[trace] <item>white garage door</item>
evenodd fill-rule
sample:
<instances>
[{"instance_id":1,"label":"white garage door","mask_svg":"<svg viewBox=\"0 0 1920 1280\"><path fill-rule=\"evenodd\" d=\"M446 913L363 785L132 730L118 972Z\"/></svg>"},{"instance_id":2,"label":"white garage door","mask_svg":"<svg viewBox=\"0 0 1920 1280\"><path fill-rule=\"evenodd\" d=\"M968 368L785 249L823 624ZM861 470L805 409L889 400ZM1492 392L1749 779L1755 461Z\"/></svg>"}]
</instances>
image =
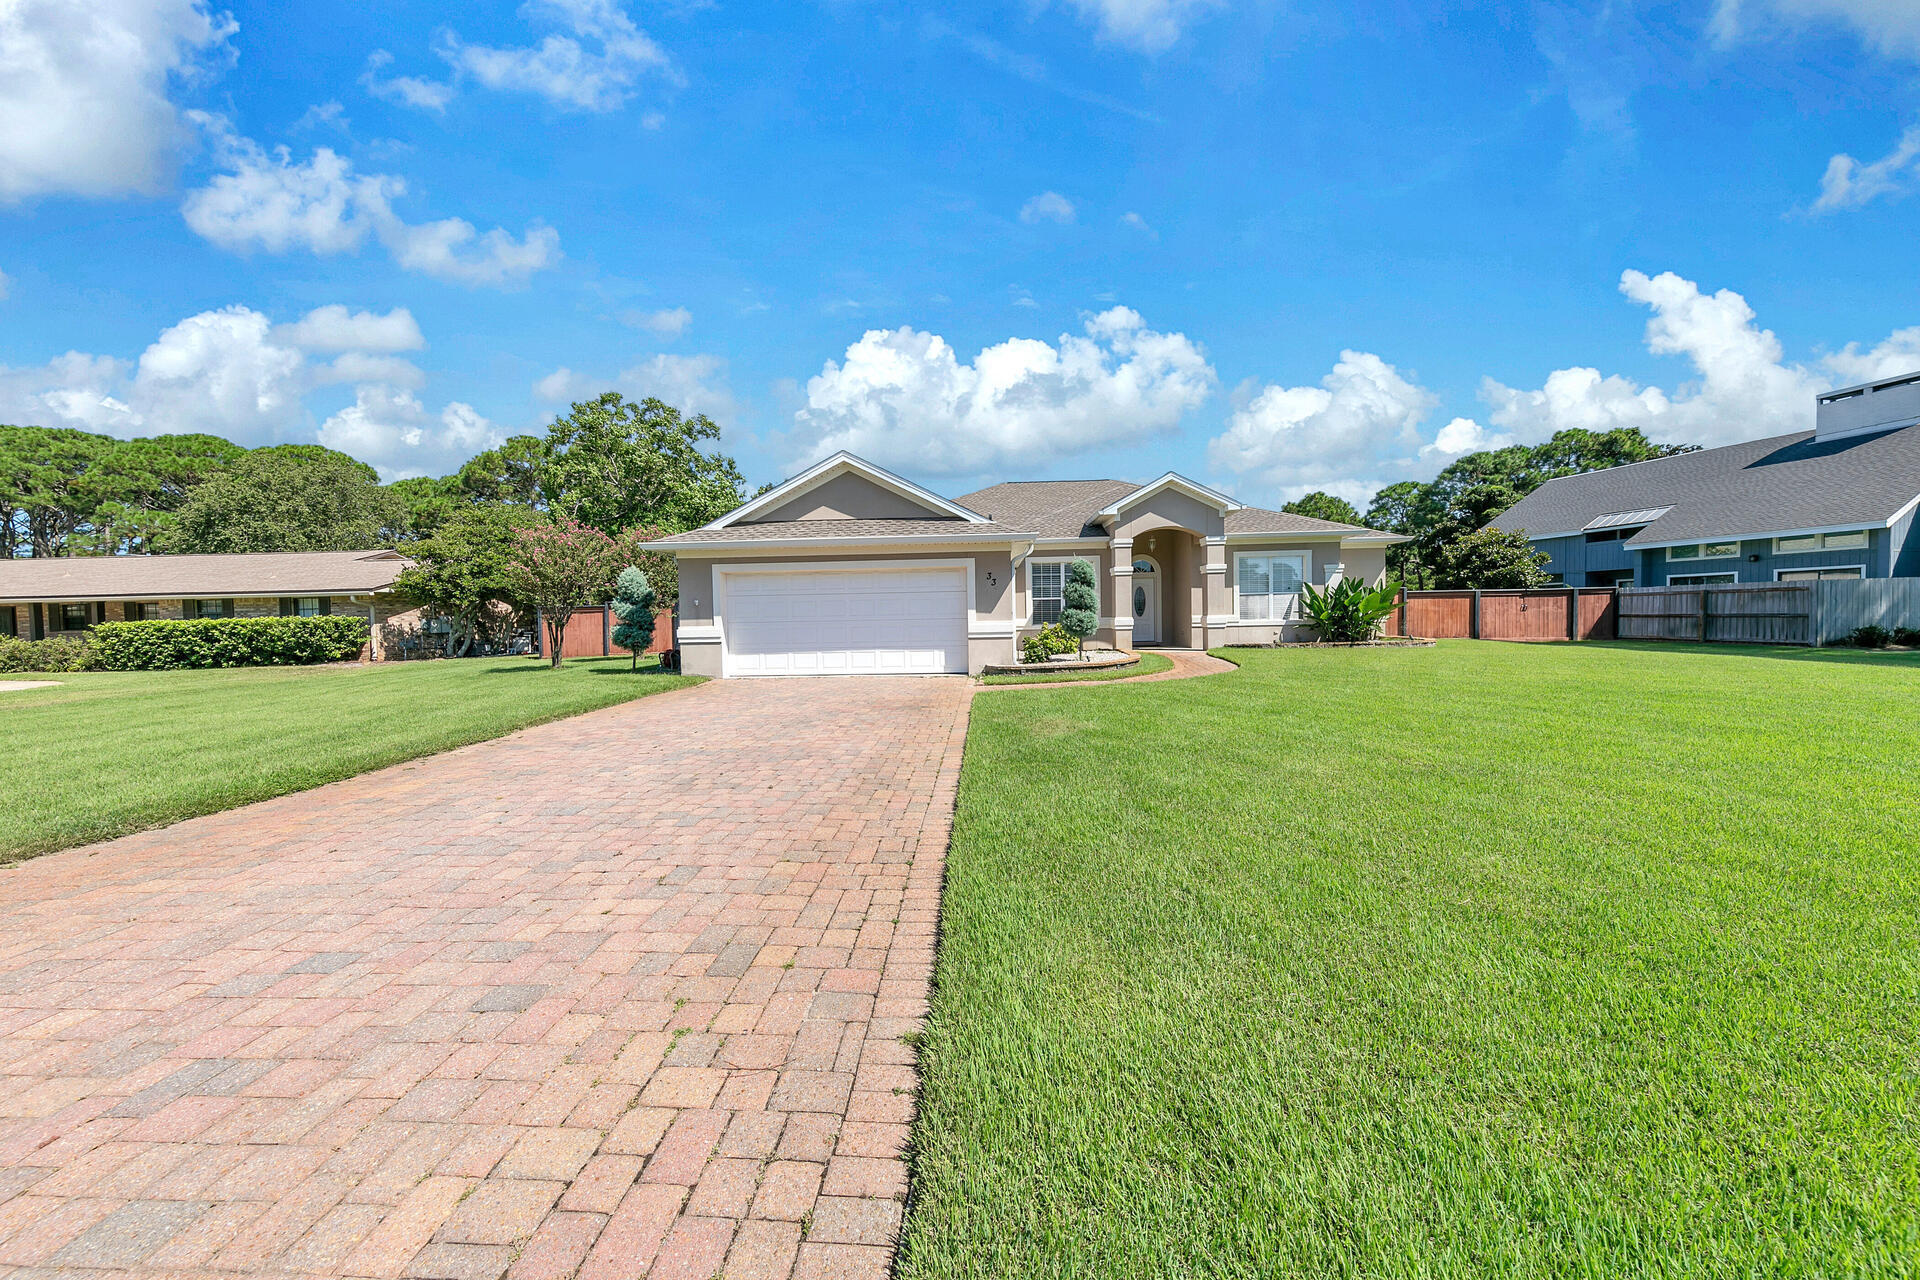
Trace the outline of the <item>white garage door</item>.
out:
<instances>
[{"instance_id":1,"label":"white garage door","mask_svg":"<svg viewBox=\"0 0 1920 1280\"><path fill-rule=\"evenodd\" d=\"M738 676L963 673L967 670L967 588L964 568L915 568L872 570L792 570L725 574L722 613L726 675Z\"/></svg>"}]
</instances>

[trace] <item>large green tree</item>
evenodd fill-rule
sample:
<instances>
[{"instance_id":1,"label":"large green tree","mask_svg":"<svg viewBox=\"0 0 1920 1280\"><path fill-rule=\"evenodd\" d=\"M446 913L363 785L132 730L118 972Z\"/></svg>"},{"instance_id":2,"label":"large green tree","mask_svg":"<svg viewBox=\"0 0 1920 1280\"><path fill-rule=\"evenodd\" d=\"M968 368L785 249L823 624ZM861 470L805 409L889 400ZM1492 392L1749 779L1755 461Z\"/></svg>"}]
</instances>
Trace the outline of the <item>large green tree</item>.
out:
<instances>
[{"instance_id":1,"label":"large green tree","mask_svg":"<svg viewBox=\"0 0 1920 1280\"><path fill-rule=\"evenodd\" d=\"M448 656L461 656L471 651L503 607L512 613L530 612L533 603L518 593L522 579L510 568L520 546L519 533L541 518L526 508L495 502L465 507L452 512L430 537L407 546L406 554L415 562L397 577L395 587L399 593L447 618L451 625Z\"/></svg>"},{"instance_id":2,"label":"large green tree","mask_svg":"<svg viewBox=\"0 0 1920 1280\"><path fill-rule=\"evenodd\" d=\"M689 416L655 398L631 402L615 391L576 404L548 428L545 460L538 467L542 499L553 513L616 536L637 526L655 526L674 533L702 525L740 504L743 480L733 459L702 447L719 439L719 427L702 413Z\"/></svg>"},{"instance_id":3,"label":"large green tree","mask_svg":"<svg viewBox=\"0 0 1920 1280\"><path fill-rule=\"evenodd\" d=\"M468 502L499 502L531 507L542 503L543 470L548 460L547 440L537 436L522 435L509 438L496 447L485 451L470 459L453 478L462 497Z\"/></svg>"},{"instance_id":4,"label":"large green tree","mask_svg":"<svg viewBox=\"0 0 1920 1280\"><path fill-rule=\"evenodd\" d=\"M1699 446L1654 444L1638 428L1619 428L1600 433L1574 428L1563 430L1537 446L1516 445L1462 456L1428 483L1402 482L1379 491L1370 504L1364 522L1370 527L1408 535L1412 541L1389 550L1387 566L1411 587L1426 587L1456 575L1448 568L1451 549L1513 506L1549 479L1694 451Z\"/></svg>"},{"instance_id":5,"label":"large green tree","mask_svg":"<svg viewBox=\"0 0 1920 1280\"><path fill-rule=\"evenodd\" d=\"M22 554L41 556L148 551L194 489L246 451L216 436L189 434L127 440L69 429L0 425L0 557Z\"/></svg>"},{"instance_id":6,"label":"large green tree","mask_svg":"<svg viewBox=\"0 0 1920 1280\"><path fill-rule=\"evenodd\" d=\"M354 550L393 545L405 524L405 507L399 496L380 484L374 469L344 454L316 445L277 445L251 451L191 493L174 523L161 537L162 549L171 552L219 553Z\"/></svg>"},{"instance_id":7,"label":"large green tree","mask_svg":"<svg viewBox=\"0 0 1920 1280\"><path fill-rule=\"evenodd\" d=\"M1444 548L1437 569L1438 585L1445 588L1476 589L1538 588L1547 584L1547 576L1543 567L1551 559L1545 553L1536 551L1522 532L1489 527L1471 531Z\"/></svg>"},{"instance_id":8,"label":"large green tree","mask_svg":"<svg viewBox=\"0 0 1920 1280\"><path fill-rule=\"evenodd\" d=\"M1356 525L1361 524L1361 516L1354 506L1346 500L1322 491L1313 491L1296 500L1286 503L1282 508L1283 512L1334 522Z\"/></svg>"}]
</instances>

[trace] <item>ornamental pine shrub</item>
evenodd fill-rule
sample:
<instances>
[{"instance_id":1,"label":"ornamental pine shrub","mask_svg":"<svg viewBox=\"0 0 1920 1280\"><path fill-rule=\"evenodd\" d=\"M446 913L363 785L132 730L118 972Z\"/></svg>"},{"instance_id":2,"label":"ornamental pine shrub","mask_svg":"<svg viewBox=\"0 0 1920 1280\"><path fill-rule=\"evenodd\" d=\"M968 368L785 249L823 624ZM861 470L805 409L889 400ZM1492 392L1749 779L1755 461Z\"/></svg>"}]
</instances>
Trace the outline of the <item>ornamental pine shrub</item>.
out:
<instances>
[{"instance_id":1,"label":"ornamental pine shrub","mask_svg":"<svg viewBox=\"0 0 1920 1280\"><path fill-rule=\"evenodd\" d=\"M651 645L654 636L657 594L644 572L634 566L622 569L617 578L611 607L618 622L611 635L612 643L629 649L632 659L632 669L637 670L637 656Z\"/></svg>"},{"instance_id":2,"label":"ornamental pine shrub","mask_svg":"<svg viewBox=\"0 0 1920 1280\"><path fill-rule=\"evenodd\" d=\"M112 670L151 670L268 665L308 665L349 660L358 656L368 639L369 620L348 614L313 617L279 617L111 622L98 625L92 631L92 666Z\"/></svg>"},{"instance_id":3,"label":"ornamental pine shrub","mask_svg":"<svg viewBox=\"0 0 1920 1280\"><path fill-rule=\"evenodd\" d=\"M1072 560L1067 566L1063 591L1063 610L1058 624L1075 640L1079 652L1084 653L1084 641L1098 628L1098 600L1097 581L1092 565L1084 560Z\"/></svg>"}]
</instances>

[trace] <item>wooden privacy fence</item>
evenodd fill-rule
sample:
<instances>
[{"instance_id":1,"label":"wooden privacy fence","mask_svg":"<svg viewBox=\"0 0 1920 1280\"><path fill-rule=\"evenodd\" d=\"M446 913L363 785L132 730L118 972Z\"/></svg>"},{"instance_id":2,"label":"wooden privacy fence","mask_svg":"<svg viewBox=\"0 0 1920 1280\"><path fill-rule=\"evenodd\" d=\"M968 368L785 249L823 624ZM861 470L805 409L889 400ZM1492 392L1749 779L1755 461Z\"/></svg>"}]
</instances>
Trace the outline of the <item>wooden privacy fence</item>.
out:
<instances>
[{"instance_id":1,"label":"wooden privacy fence","mask_svg":"<svg viewBox=\"0 0 1920 1280\"><path fill-rule=\"evenodd\" d=\"M1614 589L1606 588L1557 587L1531 590L1447 590L1406 592L1400 634L1428 638L1467 638L1513 641L1558 641L1615 638Z\"/></svg>"},{"instance_id":2,"label":"wooden privacy fence","mask_svg":"<svg viewBox=\"0 0 1920 1280\"><path fill-rule=\"evenodd\" d=\"M1920 579L1842 579L1784 583L1626 589L1619 593L1619 638L1731 643L1783 644L1820 646L1843 640L1859 626L1876 625L1889 629L1920 626Z\"/></svg>"},{"instance_id":3,"label":"wooden privacy fence","mask_svg":"<svg viewBox=\"0 0 1920 1280\"><path fill-rule=\"evenodd\" d=\"M605 607L577 610L569 619L562 636L560 650L562 658L623 655L628 651L612 643L611 632L618 622ZM657 654L674 646L674 618L671 610L662 610L657 614L653 640L644 653ZM535 652L544 657L547 636L544 617L536 617Z\"/></svg>"}]
</instances>

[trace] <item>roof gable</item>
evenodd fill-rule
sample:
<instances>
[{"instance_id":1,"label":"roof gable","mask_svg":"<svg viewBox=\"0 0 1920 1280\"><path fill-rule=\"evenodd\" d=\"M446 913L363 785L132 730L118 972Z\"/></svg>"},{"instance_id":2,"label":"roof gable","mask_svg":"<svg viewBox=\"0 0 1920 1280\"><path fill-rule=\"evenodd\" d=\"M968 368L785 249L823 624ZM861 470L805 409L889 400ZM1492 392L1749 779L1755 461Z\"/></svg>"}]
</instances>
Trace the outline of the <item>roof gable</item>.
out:
<instances>
[{"instance_id":1,"label":"roof gable","mask_svg":"<svg viewBox=\"0 0 1920 1280\"><path fill-rule=\"evenodd\" d=\"M703 527L717 530L778 515L788 520L798 498L850 474L926 512L926 518L956 519L974 523L986 523L985 517L850 453L842 450ZM830 514L816 519L837 518Z\"/></svg>"},{"instance_id":2,"label":"roof gable","mask_svg":"<svg viewBox=\"0 0 1920 1280\"><path fill-rule=\"evenodd\" d=\"M1228 495L1170 471L1118 498L1094 514L1096 519L1111 519L1122 511L1163 491L1171 489L1213 508L1223 516L1242 509L1242 505Z\"/></svg>"}]
</instances>

